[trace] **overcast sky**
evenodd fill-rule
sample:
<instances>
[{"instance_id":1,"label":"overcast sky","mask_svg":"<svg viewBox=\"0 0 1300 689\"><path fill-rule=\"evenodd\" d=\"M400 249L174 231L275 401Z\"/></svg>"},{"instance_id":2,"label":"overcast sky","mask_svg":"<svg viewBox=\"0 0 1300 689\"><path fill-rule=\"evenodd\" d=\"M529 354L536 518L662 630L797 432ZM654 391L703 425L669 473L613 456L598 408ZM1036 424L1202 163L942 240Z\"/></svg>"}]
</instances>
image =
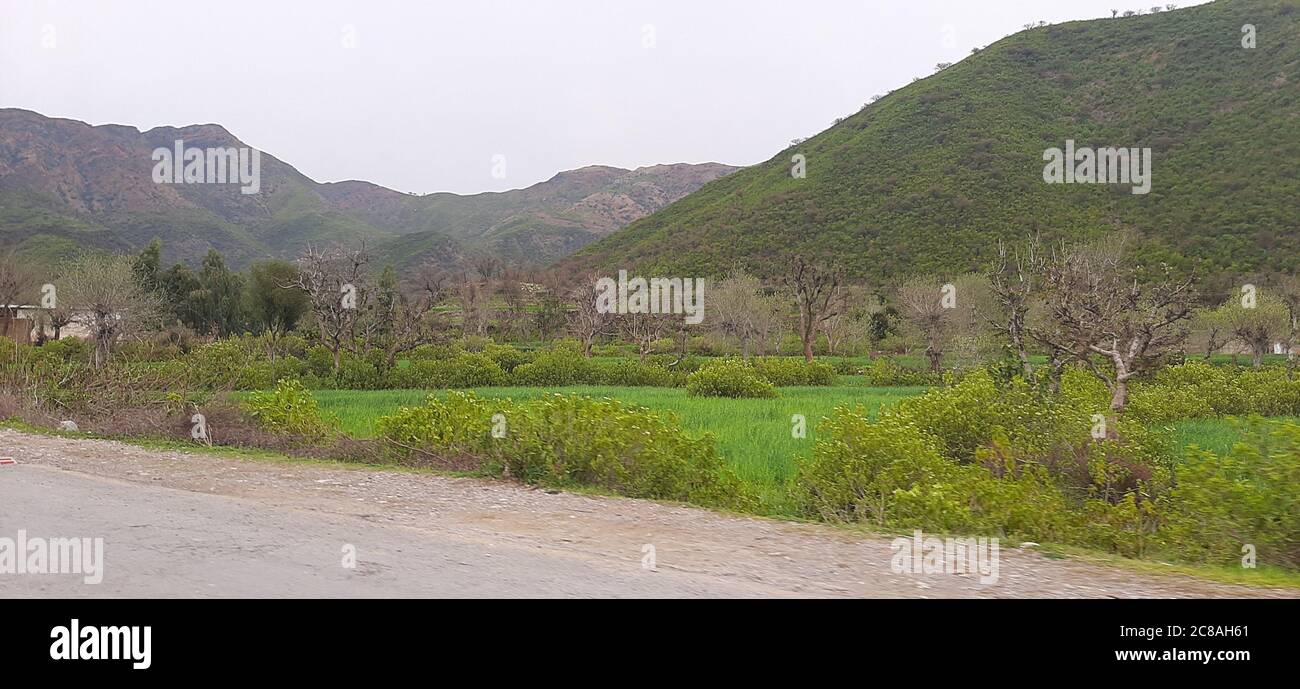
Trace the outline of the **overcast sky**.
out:
<instances>
[{"instance_id":1,"label":"overcast sky","mask_svg":"<svg viewBox=\"0 0 1300 689\"><path fill-rule=\"evenodd\" d=\"M747 166L768 158L795 138L815 134L871 97L931 73L936 63L956 61L1032 22L1110 17L1110 9L1151 7L1155 0L580 0L317 0L294 2L266 0L0 0L0 107L18 107L95 124L114 123L140 127L218 122L248 144L284 160L318 181L363 179L407 192L475 192L528 186L563 170L597 163L630 168L658 163L711 161ZM505 156L505 179L493 178L493 156Z\"/></svg>"}]
</instances>

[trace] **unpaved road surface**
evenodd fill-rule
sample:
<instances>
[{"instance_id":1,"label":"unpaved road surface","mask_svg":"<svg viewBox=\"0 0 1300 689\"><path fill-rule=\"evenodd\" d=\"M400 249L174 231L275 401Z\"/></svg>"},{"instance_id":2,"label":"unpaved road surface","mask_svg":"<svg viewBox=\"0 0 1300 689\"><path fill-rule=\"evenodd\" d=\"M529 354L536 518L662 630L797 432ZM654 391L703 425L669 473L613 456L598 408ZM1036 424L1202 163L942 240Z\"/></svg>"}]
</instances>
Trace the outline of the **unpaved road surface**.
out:
<instances>
[{"instance_id":1,"label":"unpaved road surface","mask_svg":"<svg viewBox=\"0 0 1300 689\"><path fill-rule=\"evenodd\" d=\"M998 582L983 586L976 576L892 574L890 538L858 535L830 527L725 515L699 509L627 499L546 492L502 481L452 478L430 474L329 467L148 450L116 442L48 437L0 428L0 455L16 458L18 465L0 467L0 537L103 537L104 581L92 586L73 574L0 574L0 597L1113 597L1297 597L1297 591L1230 586L1177 575L1146 574L1074 561L1048 559L1030 550L1002 547ZM646 545L654 547L655 570L645 568ZM345 548L355 548L355 567L344 567Z\"/></svg>"}]
</instances>

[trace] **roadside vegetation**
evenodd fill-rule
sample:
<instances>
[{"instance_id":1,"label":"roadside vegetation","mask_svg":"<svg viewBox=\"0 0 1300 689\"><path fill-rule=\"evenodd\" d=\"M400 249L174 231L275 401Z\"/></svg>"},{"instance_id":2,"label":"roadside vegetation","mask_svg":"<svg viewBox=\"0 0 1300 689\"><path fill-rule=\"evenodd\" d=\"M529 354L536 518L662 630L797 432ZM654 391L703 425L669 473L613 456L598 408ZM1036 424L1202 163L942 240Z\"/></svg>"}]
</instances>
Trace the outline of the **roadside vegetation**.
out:
<instances>
[{"instance_id":1,"label":"roadside vegetation","mask_svg":"<svg viewBox=\"0 0 1300 689\"><path fill-rule=\"evenodd\" d=\"M474 275L425 272L409 281L371 267L364 248L309 251L295 264L260 264L245 275L227 270L212 256L187 290L174 286L188 268L159 271L156 245L137 258L77 262L86 280L103 273L130 298L78 288L66 313L41 308L34 344L0 339L0 416L47 429L71 420L84 432L276 451L305 458L452 471L562 489L588 489L770 516L855 525L876 531L978 534L1143 559L1222 567L1245 561L1300 572L1300 380L1293 352L1300 323L1300 283L1279 276L1250 285L1256 300L1199 294L1192 276L1134 265L1117 240L1103 245L1000 247L999 260L979 274L910 279L894 286L847 285L832 264L799 258L777 285L733 271L712 287L714 317L695 327L679 315L629 318L588 309L593 275L532 283L487 263ZM56 338L53 327L86 327L85 338ZM22 276L10 262L0 272Z\"/></svg>"}]
</instances>

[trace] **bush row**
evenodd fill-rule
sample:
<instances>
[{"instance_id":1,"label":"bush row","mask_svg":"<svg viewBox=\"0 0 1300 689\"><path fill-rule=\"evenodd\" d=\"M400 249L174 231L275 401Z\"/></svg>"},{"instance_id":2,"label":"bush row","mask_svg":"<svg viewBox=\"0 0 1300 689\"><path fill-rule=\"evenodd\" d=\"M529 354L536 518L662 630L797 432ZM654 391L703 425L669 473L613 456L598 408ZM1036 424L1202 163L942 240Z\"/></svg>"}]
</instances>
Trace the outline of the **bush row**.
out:
<instances>
[{"instance_id":1,"label":"bush row","mask_svg":"<svg viewBox=\"0 0 1300 689\"><path fill-rule=\"evenodd\" d=\"M1291 379L1285 367L1267 367L1256 370L1227 366L1213 366L1200 360L1162 369L1151 380L1137 383L1132 388L1128 413L1152 423L1167 423L1176 420L1257 414L1264 416L1300 416L1300 379Z\"/></svg>"},{"instance_id":2,"label":"bush row","mask_svg":"<svg viewBox=\"0 0 1300 689\"><path fill-rule=\"evenodd\" d=\"M751 398L773 398L777 396L776 389L770 381L760 374L755 366L737 359L722 359L708 364L689 376L687 382L687 391L689 396L704 397Z\"/></svg>"},{"instance_id":3,"label":"bush row","mask_svg":"<svg viewBox=\"0 0 1300 689\"><path fill-rule=\"evenodd\" d=\"M438 462L466 457L476 458L485 473L511 476L527 483L560 486L594 486L629 496L684 501L705 505L741 509L752 508L754 503L717 453L712 436L693 439L678 428L675 417L608 399L553 395L530 401L486 400L459 391L442 398L430 396L423 406L402 408L376 422L377 431L391 457L405 463Z\"/></svg>"},{"instance_id":4,"label":"bush row","mask_svg":"<svg viewBox=\"0 0 1300 689\"><path fill-rule=\"evenodd\" d=\"M1156 550L1186 561L1231 564L1239 561L1244 544L1256 545L1261 561L1300 569L1300 448L1300 424L1281 423L1267 433L1258 432L1223 458L1194 449L1186 459L1177 457L1172 441L1133 415L1118 417L1106 414L1106 389L1087 373L1072 369L1063 376L1060 394L1047 394L1016 382L999 388L987 372L974 372L955 385L903 401L871 420L864 410L840 409L824 426L812 456L800 460L793 492L805 515L830 521L861 522L891 529L970 533L1084 545L1139 558Z\"/></svg>"},{"instance_id":5,"label":"bush row","mask_svg":"<svg viewBox=\"0 0 1300 689\"><path fill-rule=\"evenodd\" d=\"M363 355L343 352L336 373L332 353L323 346L308 346L297 338L281 342L272 350L264 338L230 338L161 357L156 349L133 348L132 356L117 356L111 366L128 378L144 376L168 381L168 389L253 390L272 388L277 381L288 378L301 380L309 389L462 389L479 387L605 385L663 387L686 387L688 376L713 359L695 356L653 355L644 359L584 357L575 347L563 343L538 352L524 352L512 346L485 343L475 352L456 345L423 346L399 356L390 364L384 352L374 350ZM83 341L66 340L39 347L21 347L20 357L6 356L0 365L12 369L19 358L38 374L58 379L69 378L69 372L87 368L88 349ZM836 376L834 367L821 363L806 364L798 359L760 358L747 363L772 385L832 385Z\"/></svg>"}]
</instances>

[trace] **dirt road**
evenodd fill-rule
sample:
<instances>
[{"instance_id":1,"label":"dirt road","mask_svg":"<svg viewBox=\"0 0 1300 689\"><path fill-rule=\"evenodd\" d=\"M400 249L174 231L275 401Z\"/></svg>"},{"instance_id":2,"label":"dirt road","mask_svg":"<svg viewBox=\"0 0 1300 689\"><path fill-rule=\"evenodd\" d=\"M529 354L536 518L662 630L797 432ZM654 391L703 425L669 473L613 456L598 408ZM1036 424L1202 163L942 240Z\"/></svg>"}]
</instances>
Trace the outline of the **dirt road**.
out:
<instances>
[{"instance_id":1,"label":"dirt road","mask_svg":"<svg viewBox=\"0 0 1300 689\"><path fill-rule=\"evenodd\" d=\"M115 442L47 437L0 428L0 456L14 457L19 464L0 467L0 536L104 538L104 581L93 585L72 574L0 574L0 597L464 597L1171 597L1240 596L1297 597L1296 591L1236 587L1175 575L1142 574L1074 561L1053 560L1003 543L997 583L983 586L975 575L892 573L890 538L860 536L829 527L725 515L698 509L636 500L546 492L502 481L451 478L429 474L328 467L147 450ZM348 546L355 552L355 566L345 566Z\"/></svg>"}]
</instances>

